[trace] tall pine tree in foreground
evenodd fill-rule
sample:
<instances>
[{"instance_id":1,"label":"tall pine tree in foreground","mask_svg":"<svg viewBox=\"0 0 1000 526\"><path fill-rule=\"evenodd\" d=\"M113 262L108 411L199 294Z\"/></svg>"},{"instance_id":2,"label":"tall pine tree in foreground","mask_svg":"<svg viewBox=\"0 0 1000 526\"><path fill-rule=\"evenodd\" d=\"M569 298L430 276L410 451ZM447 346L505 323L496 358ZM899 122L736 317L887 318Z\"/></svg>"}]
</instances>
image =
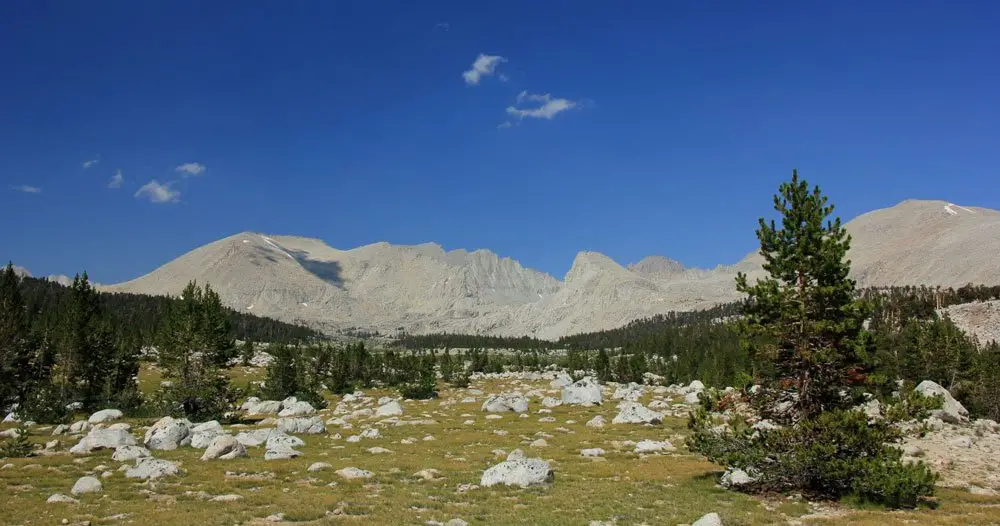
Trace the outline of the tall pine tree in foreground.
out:
<instances>
[{"instance_id":1,"label":"tall pine tree in foreground","mask_svg":"<svg viewBox=\"0 0 1000 526\"><path fill-rule=\"evenodd\" d=\"M757 233L768 276L751 285L743 273L737 277L737 289L747 295L739 331L754 363L755 380L759 385L745 393L756 413L772 425L753 427L737 420L720 427L704 406L691 414L689 447L733 471L740 470L747 476L733 484L740 490L755 492L801 492L810 497L835 498L851 495L860 500L880 503L892 507L912 507L933 492L936 477L922 464L903 465L900 450L891 445L900 439L900 432L888 420L869 420L865 413L856 409L866 383L865 365L870 339L862 324L869 312L868 305L855 299L855 284L848 276L851 264L845 258L851 242L839 219L827 220L834 210L818 187L812 188L793 171L792 180L781 185L773 206L781 217L781 226L761 219Z\"/></svg>"},{"instance_id":2,"label":"tall pine tree in foreground","mask_svg":"<svg viewBox=\"0 0 1000 526\"><path fill-rule=\"evenodd\" d=\"M758 370L765 373L757 400L768 402L761 409L767 412L767 417L784 423L817 416L825 411L855 406L866 376L863 371L868 336L862 325L871 310L866 303L856 298L855 282L849 278L850 262L845 259L850 245L850 238L839 218L827 221L834 208L816 186L812 189L793 172L792 181L782 184L774 200L774 208L781 216L781 227L760 218L757 232L767 277L751 285L743 272L736 277L738 291L747 295L740 330L753 359L763 365Z\"/></svg>"}]
</instances>

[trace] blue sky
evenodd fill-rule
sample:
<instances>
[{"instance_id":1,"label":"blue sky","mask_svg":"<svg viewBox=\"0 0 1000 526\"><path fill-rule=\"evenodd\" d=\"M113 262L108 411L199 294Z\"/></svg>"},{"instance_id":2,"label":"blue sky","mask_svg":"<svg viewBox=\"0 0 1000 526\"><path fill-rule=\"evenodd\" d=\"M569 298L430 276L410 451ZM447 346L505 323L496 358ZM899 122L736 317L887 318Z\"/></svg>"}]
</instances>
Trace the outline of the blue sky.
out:
<instances>
[{"instance_id":1,"label":"blue sky","mask_svg":"<svg viewBox=\"0 0 1000 526\"><path fill-rule=\"evenodd\" d=\"M779 183L796 167L803 177L822 186L845 218L911 198L933 198L1000 209L1000 2L885 1L505 2L257 1L82 2L19 0L4 4L0 24L0 204L3 215L0 255L41 274L87 271L105 284L138 276L199 245L245 230L318 237L341 249L383 240L398 243L438 242L446 248L487 248L561 277L579 250L600 250L623 264L657 253L697 267L734 262L756 247L753 229ZM467 74L481 54L479 74ZM109 184L120 169L121 186Z\"/></svg>"}]
</instances>

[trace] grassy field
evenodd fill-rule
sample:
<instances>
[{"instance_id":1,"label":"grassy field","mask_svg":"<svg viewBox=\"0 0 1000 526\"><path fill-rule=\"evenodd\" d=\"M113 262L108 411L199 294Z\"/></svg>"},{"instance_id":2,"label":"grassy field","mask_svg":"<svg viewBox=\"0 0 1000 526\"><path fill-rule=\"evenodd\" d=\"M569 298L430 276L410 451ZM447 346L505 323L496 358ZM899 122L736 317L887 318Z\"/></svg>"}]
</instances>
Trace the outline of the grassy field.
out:
<instances>
[{"instance_id":1,"label":"grassy field","mask_svg":"<svg viewBox=\"0 0 1000 526\"><path fill-rule=\"evenodd\" d=\"M281 513L287 523L416 524L460 518L472 524L529 524L584 525L594 520L628 524L688 524L707 512L719 512L727 525L786 524L1000 524L1000 500L953 490L940 490L938 509L895 512L872 509L857 509L830 503L817 505L782 497L760 499L716 488L717 467L683 451L684 419L668 418L662 426L610 425L600 430L585 426L586 421L601 413L609 423L616 413L614 403L592 408L560 406L548 414L537 414L538 398L533 399L528 419L507 412L500 420L487 420L480 408L482 394L475 403L458 403L469 391L444 389L439 400L403 402L404 419L434 419L434 425L378 426L383 436L354 443L332 437L339 432L346 438L378 420L359 419L349 431L330 426L328 435L307 435L299 459L265 462L262 448L249 448L250 458L200 462L201 450L187 448L153 455L182 463L183 475L144 484L125 478L107 450L77 459L65 454L0 461L0 494L4 503L0 518L2 524L57 524L63 522L101 524L263 524L266 517ZM480 488L460 492L459 485L478 483L483 470L504 459L493 450L522 448L527 455L549 460L556 474L554 485L534 488ZM78 477L107 469L114 473L103 481L104 493L80 496L80 504L45 504L52 493L68 493ZM670 440L679 447L677 453L641 458L616 443L645 439ZM345 481L333 472L348 465L374 472L373 480ZM580 449L597 447L607 450L606 458L597 460L580 457ZM480 382L471 386L492 394L508 388L495 382ZM440 478L428 481L413 474L428 467L439 470ZM311 474L306 467L315 462L327 462L334 467ZM241 498L234 502L213 502L210 497L233 494ZM535 449L527 444L543 435L549 446ZM372 454L366 450L377 445L393 451L388 454ZM38 430L32 438L40 443L53 438ZM62 437L61 451L76 443L76 438ZM153 421L132 421L134 434L141 435L138 428ZM544 416L555 416L556 422L538 422ZM405 438L417 439L413 445L400 443ZM395 393L372 391L370 397Z\"/></svg>"}]
</instances>

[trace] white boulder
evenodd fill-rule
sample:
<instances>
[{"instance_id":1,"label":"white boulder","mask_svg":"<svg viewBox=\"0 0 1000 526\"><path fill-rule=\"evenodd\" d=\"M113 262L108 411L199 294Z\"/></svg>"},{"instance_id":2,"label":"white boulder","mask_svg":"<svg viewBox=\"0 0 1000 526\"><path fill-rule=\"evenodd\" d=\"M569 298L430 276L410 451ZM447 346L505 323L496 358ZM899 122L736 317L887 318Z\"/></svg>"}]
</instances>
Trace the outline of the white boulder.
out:
<instances>
[{"instance_id":1,"label":"white boulder","mask_svg":"<svg viewBox=\"0 0 1000 526\"><path fill-rule=\"evenodd\" d=\"M662 422L663 418L663 414L653 411L638 403L634 402L623 402L620 406L620 413L616 415L612 421L613 424L658 424Z\"/></svg>"},{"instance_id":2,"label":"white boulder","mask_svg":"<svg viewBox=\"0 0 1000 526\"><path fill-rule=\"evenodd\" d=\"M964 423L968 421L968 412L961 403L954 399L948 390L933 381L925 380L916 386L915 390L925 396L941 396L943 399L943 404L941 409L932 411L932 415L937 417L946 422L954 424Z\"/></svg>"},{"instance_id":3,"label":"white boulder","mask_svg":"<svg viewBox=\"0 0 1000 526\"><path fill-rule=\"evenodd\" d=\"M96 428L90 431L86 436L81 439L79 443L70 449L70 453L77 454L87 454L94 450L103 449L115 449L120 446L135 445L136 441L134 437L125 430L120 429Z\"/></svg>"},{"instance_id":4,"label":"white boulder","mask_svg":"<svg viewBox=\"0 0 1000 526\"><path fill-rule=\"evenodd\" d=\"M482 475L480 485L486 487L501 484L509 486L525 487L550 483L554 481L554 472L547 461L535 458L525 458L521 450L516 450L509 455L507 460L487 469Z\"/></svg>"},{"instance_id":5,"label":"white boulder","mask_svg":"<svg viewBox=\"0 0 1000 526\"><path fill-rule=\"evenodd\" d=\"M297 401L292 397L282 402L282 408L278 415L280 417L288 417L308 415L315 413L316 409L308 402L304 401Z\"/></svg>"},{"instance_id":6,"label":"white boulder","mask_svg":"<svg viewBox=\"0 0 1000 526\"><path fill-rule=\"evenodd\" d=\"M230 435L220 435L215 437L212 441L206 448L204 453L201 458L203 461L216 459L229 460L247 456L246 447Z\"/></svg>"},{"instance_id":7,"label":"white boulder","mask_svg":"<svg viewBox=\"0 0 1000 526\"><path fill-rule=\"evenodd\" d=\"M715 512L704 515L694 522L691 526L724 526L720 516Z\"/></svg>"},{"instance_id":8,"label":"white boulder","mask_svg":"<svg viewBox=\"0 0 1000 526\"><path fill-rule=\"evenodd\" d=\"M514 393L493 395L486 400L482 406L482 410L488 412L503 412L512 411L516 413L524 413L528 411L528 401L524 396Z\"/></svg>"},{"instance_id":9,"label":"white boulder","mask_svg":"<svg viewBox=\"0 0 1000 526\"><path fill-rule=\"evenodd\" d=\"M190 445L195 448L200 449L204 449L208 447L217 436L228 434L226 432L218 421L213 420L205 423L199 424L191 428L191 440Z\"/></svg>"},{"instance_id":10,"label":"white boulder","mask_svg":"<svg viewBox=\"0 0 1000 526\"><path fill-rule=\"evenodd\" d=\"M385 417L398 416L403 414L402 408L399 402L395 400L391 400L377 408L374 415L376 417Z\"/></svg>"},{"instance_id":11,"label":"white boulder","mask_svg":"<svg viewBox=\"0 0 1000 526\"><path fill-rule=\"evenodd\" d=\"M320 417L315 416L313 417L285 417L277 419L276 424L277 429L285 433L298 434L320 434L326 432L326 425Z\"/></svg>"},{"instance_id":12,"label":"white boulder","mask_svg":"<svg viewBox=\"0 0 1000 526\"><path fill-rule=\"evenodd\" d=\"M122 418L123 414L120 410L114 409L104 409L94 413L88 418L88 422L91 424L103 423L113 421Z\"/></svg>"},{"instance_id":13,"label":"white boulder","mask_svg":"<svg viewBox=\"0 0 1000 526\"><path fill-rule=\"evenodd\" d=\"M92 493L98 493L102 491L103 486L99 479L91 476L84 476L77 480L71 490L71 494L78 495Z\"/></svg>"},{"instance_id":14,"label":"white boulder","mask_svg":"<svg viewBox=\"0 0 1000 526\"><path fill-rule=\"evenodd\" d=\"M119 462L126 462L136 460L140 458L148 457L152 456L149 450L141 446L135 445L123 445L116 448L112 456L112 459Z\"/></svg>"},{"instance_id":15,"label":"white boulder","mask_svg":"<svg viewBox=\"0 0 1000 526\"><path fill-rule=\"evenodd\" d=\"M593 377L586 377L570 385L563 387L561 398L563 403L569 405L598 405L602 403L603 395L600 384Z\"/></svg>"},{"instance_id":16,"label":"white boulder","mask_svg":"<svg viewBox=\"0 0 1000 526\"><path fill-rule=\"evenodd\" d=\"M148 457L138 459L135 466L126 470L125 474L126 478L137 478L143 480L155 480L167 476L175 475L179 473L179 468L177 464L166 460Z\"/></svg>"},{"instance_id":17,"label":"white boulder","mask_svg":"<svg viewBox=\"0 0 1000 526\"><path fill-rule=\"evenodd\" d=\"M183 445L189 444L191 439L191 423L185 419L176 419L167 415L157 422L145 433L144 440L144 445L151 450L174 450Z\"/></svg>"}]
</instances>

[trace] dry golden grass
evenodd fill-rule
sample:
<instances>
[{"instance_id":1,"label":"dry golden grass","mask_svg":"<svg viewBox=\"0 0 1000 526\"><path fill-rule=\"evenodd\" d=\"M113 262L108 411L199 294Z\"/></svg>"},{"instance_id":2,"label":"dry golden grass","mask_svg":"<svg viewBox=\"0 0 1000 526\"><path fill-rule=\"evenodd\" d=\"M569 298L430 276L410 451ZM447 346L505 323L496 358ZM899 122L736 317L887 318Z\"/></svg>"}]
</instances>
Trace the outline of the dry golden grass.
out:
<instances>
[{"instance_id":1,"label":"dry golden grass","mask_svg":"<svg viewBox=\"0 0 1000 526\"><path fill-rule=\"evenodd\" d=\"M609 425L601 430L586 427L584 422L601 413L609 423L616 412L613 403L598 408L556 407L550 415L535 414L540 405L534 399L528 419L509 413L499 420L486 420L479 404L448 404L468 394L444 388L441 400L404 402L404 419L433 418L435 425L383 426L381 438L352 443L331 439L332 433L358 434L365 420L357 421L353 430L329 429L331 435L306 436L301 458L283 461L264 461L262 448L250 448L250 458L200 462L201 451L188 448L153 455L182 463L183 475L145 484L125 478L107 450L81 459L63 455L6 460L13 466L0 471L0 524L51 524L89 521L93 524L249 524L279 512L290 522L373 524L415 524L461 518L472 524L534 524L581 525L593 520L617 520L617 524L688 524L707 512L717 511L728 525L784 524L791 520L828 524L1000 524L1000 501L953 490L940 491L940 509L894 512L826 505L826 518L801 501L784 499L764 500L716 488L717 467L683 451L684 420L670 417L662 426ZM492 450L522 448L528 455L550 460L557 476L554 485L536 488L481 488L459 493L459 484L477 484L484 469L502 460ZM79 505L45 504L49 494L68 493L76 479L103 464L113 471L101 494L81 496ZM680 448L676 454L640 458L625 448L617 451L613 442L646 438L672 441ZM376 477L366 481L343 481L333 472L348 465L371 471ZM579 449L601 447L607 451L604 462L582 458ZM239 494L243 499L230 503L206 501L201 495ZM425 481L412 474L427 467L440 470L441 480ZM535 449L527 445L540 432L548 433L548 447ZM473 385L489 393L504 390L496 381ZM313 462L328 462L334 467L315 473L306 472ZM269 475L258 479L225 476L227 472ZM377 445L391 450L393 454L374 455L365 450ZM539 423L541 416L554 416L557 422ZM405 437L418 439L412 446L399 443ZM76 442L63 436L61 450ZM40 433L32 439L41 442L51 438Z\"/></svg>"}]
</instances>

